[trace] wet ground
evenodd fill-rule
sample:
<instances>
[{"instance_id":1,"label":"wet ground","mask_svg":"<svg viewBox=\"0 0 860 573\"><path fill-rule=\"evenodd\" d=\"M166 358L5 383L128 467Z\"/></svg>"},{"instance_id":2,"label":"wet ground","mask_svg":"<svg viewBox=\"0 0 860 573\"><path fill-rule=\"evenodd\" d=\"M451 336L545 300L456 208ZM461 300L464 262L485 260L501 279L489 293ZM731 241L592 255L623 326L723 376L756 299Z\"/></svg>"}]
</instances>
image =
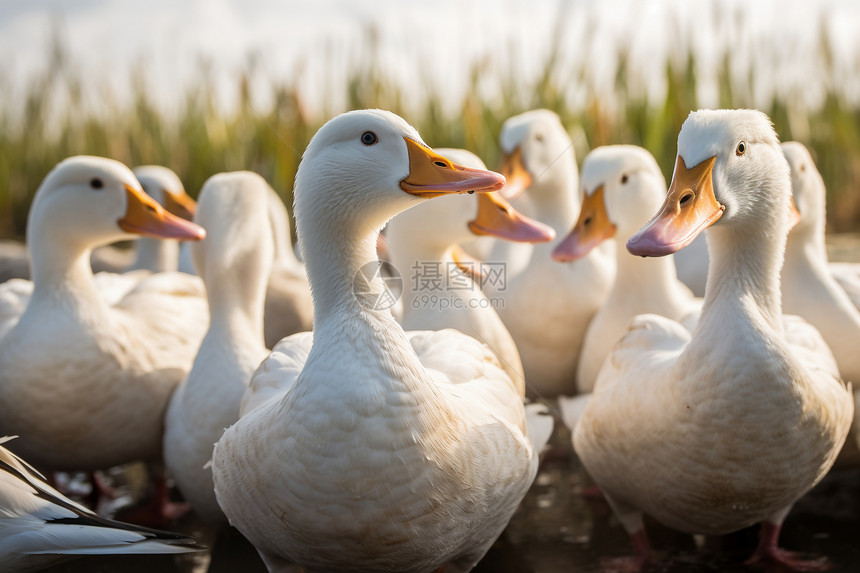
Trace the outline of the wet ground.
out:
<instances>
[{"instance_id":1,"label":"wet ground","mask_svg":"<svg viewBox=\"0 0 860 573\"><path fill-rule=\"evenodd\" d=\"M606 570L602 562L608 558L630 554L632 550L628 537L604 503L582 495L582 490L590 485L589 479L573 452L568 431L558 423L551 450L544 457L538 477L505 532L474 571L478 573L598 573ZM826 558L833 564L833 573L860 573L860 452L851 436L845 449L831 472L796 505L785 521L780 541L784 548ZM209 546L212 550L189 556L87 557L49 568L50 573L205 573L265 573L265 568L252 548L238 534L215 540L213 533L191 514L170 527L193 536ZM743 566L743 562L754 550L757 539L756 527L719 539L703 539L672 531L651 520L646 526L653 546L664 565L658 571L669 573L737 573L760 570ZM828 236L829 260L860 262L860 234ZM128 489L137 490L141 484L140 471L130 471L121 476L129 481Z\"/></svg>"}]
</instances>

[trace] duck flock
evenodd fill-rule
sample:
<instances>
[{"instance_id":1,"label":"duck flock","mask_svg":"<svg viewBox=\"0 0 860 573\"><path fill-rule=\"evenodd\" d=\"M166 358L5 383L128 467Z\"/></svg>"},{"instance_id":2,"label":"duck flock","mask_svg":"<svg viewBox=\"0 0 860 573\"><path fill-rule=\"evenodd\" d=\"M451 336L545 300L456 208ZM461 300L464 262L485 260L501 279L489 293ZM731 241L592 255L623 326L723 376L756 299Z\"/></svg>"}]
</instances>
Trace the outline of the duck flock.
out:
<instances>
[{"instance_id":1,"label":"duck flock","mask_svg":"<svg viewBox=\"0 0 860 573\"><path fill-rule=\"evenodd\" d=\"M109 520L63 492L58 471L91 473L94 494L107 489L97 473L129 462L144 461L156 494L148 510L168 525L188 507L167 497L170 479L194 513L215 529L235 528L255 547L269 571L451 573L470 571L498 539L534 481L556 421L569 426L577 456L631 538L630 556L605 564L607 570L641 571L660 564L649 544L643 514L682 532L721 536L761 522L759 545L746 564L803 571L826 569L830 563L780 549L780 526L794 504L829 472L852 428L855 403L850 380L860 380L860 271L851 265L829 265L824 244L824 184L807 149L796 141L781 144L768 116L753 110L692 111L680 129L674 173L668 189L658 162L642 147L614 145L593 149L578 170L570 139L556 114L538 109L506 120L498 137L505 159L498 174L467 150L430 148L407 122L386 110L359 110L337 115L316 132L303 155L292 194L299 257L292 246L288 211L263 178L251 171L213 174L193 202L174 173L158 165L130 168L110 158L71 156L46 174L32 202L26 232L30 279L12 278L0 284L0 437L0 571L31 571L81 554L192 553L203 546L185 535ZM115 272L100 272L94 248L137 237L136 259ZM392 291L391 267L401 274L402 293Z\"/></svg>"}]
</instances>

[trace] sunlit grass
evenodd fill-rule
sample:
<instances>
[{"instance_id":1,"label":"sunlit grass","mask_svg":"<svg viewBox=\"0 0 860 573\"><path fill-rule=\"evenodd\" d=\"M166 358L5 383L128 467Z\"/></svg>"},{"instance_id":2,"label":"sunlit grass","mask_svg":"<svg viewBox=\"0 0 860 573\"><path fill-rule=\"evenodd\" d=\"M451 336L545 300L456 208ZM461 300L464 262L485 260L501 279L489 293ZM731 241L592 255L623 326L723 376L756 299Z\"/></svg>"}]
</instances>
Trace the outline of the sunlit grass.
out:
<instances>
[{"instance_id":1,"label":"sunlit grass","mask_svg":"<svg viewBox=\"0 0 860 573\"><path fill-rule=\"evenodd\" d=\"M144 69L127 78L133 94L130 103L121 103L106 89L95 107L86 104L77 69L58 40L47 72L27 85L25 105L12 111L8 102L0 98L0 237L23 237L30 200L43 177L58 161L70 155L91 154L112 157L129 165L164 164L178 173L193 196L208 176L224 170L250 169L264 176L289 204L292 182L303 150L315 130L339 109L326 100L309 107L294 83L271 83L265 109L253 104L251 63L237 81L238 105L225 113L214 99L216 91L210 70L203 64L193 85L184 93L178 111L167 115L149 98ZM552 47L542 69L531 78L523 78L505 57L478 60L466 66L469 86L460 101L448 101L429 78L424 78L421 102L407 101L399 84L379 70L375 31L369 28L364 53L339 87L349 109L379 107L404 115L433 146L464 147L478 153L491 168L499 159L497 136L503 120L530 108L545 107L557 112L574 137L579 158L592 147L616 143L641 144L654 154L668 178L673 168L677 133L688 112L699 107L697 76L701 69L692 51L665 62L666 97L661 102L649 102L628 47L618 46L618 66L612 93L598 92L590 80L589 60L564 58L561 27L549 41ZM860 196L853 190L860 179L860 110L833 87L838 76L826 41L827 29L821 24L819 48L814 63L826 94L822 105L816 109L801 109L792 96L777 93L766 108L783 140L798 139L812 148L828 188L829 220L831 230L855 230L860 216ZM752 106L751 80L769 60L756 60L744 78L732 72L730 56L723 56L717 70L720 108ZM571 103L574 90L585 97ZM766 45L761 53L777 58ZM68 102L59 110L56 101ZM494 86L490 97L486 85Z\"/></svg>"}]
</instances>

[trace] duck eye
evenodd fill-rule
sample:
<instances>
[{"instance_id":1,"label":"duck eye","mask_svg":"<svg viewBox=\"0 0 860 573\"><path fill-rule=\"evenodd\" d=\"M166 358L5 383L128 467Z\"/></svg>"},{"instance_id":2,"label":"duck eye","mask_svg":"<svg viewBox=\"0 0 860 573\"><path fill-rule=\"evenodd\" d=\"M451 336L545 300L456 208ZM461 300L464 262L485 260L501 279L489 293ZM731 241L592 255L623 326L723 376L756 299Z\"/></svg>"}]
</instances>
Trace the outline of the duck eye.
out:
<instances>
[{"instance_id":1,"label":"duck eye","mask_svg":"<svg viewBox=\"0 0 860 573\"><path fill-rule=\"evenodd\" d=\"M378 142L378 138L374 132L370 131L365 131L361 137L361 141L363 144L368 146L373 145Z\"/></svg>"},{"instance_id":2,"label":"duck eye","mask_svg":"<svg viewBox=\"0 0 860 573\"><path fill-rule=\"evenodd\" d=\"M535 137L536 140L539 141L543 141L543 135L541 134L536 134Z\"/></svg>"},{"instance_id":3,"label":"duck eye","mask_svg":"<svg viewBox=\"0 0 860 573\"><path fill-rule=\"evenodd\" d=\"M621 178L621 184L625 184L628 182L629 178L627 174L623 174Z\"/></svg>"},{"instance_id":4,"label":"duck eye","mask_svg":"<svg viewBox=\"0 0 860 573\"><path fill-rule=\"evenodd\" d=\"M742 141L738 143L736 150L736 156L740 156L744 154L746 150L746 145L744 141Z\"/></svg>"},{"instance_id":5,"label":"duck eye","mask_svg":"<svg viewBox=\"0 0 860 573\"><path fill-rule=\"evenodd\" d=\"M90 180L90 186L94 189L101 189L104 185L102 180L99 178L94 178Z\"/></svg>"}]
</instances>

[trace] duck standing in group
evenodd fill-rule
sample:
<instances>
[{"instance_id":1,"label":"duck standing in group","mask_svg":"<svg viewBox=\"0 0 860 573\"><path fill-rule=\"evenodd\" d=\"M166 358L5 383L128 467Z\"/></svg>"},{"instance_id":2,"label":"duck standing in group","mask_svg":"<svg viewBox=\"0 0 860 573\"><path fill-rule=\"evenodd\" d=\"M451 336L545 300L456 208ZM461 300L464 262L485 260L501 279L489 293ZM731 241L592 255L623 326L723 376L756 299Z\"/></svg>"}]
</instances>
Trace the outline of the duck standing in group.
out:
<instances>
[{"instance_id":1,"label":"duck standing in group","mask_svg":"<svg viewBox=\"0 0 860 573\"><path fill-rule=\"evenodd\" d=\"M506 263L506 280L504 285L488 289L488 295L502 297L504 301L498 312L513 338L521 356L530 395L548 398L575 392L576 367L586 327L608 295L616 271L611 241L595 249L582 259L563 265L553 261L551 254L558 241L530 246L497 241L488 261ZM568 232L579 216L580 204L577 167L572 142L556 114L548 110L534 110L506 120L499 137L505 158L502 170L511 183L502 193L519 211L550 226L559 234Z\"/></svg>"},{"instance_id":2,"label":"duck standing in group","mask_svg":"<svg viewBox=\"0 0 860 573\"><path fill-rule=\"evenodd\" d=\"M615 145L595 148L585 159L582 166L583 203L578 221L566 238L557 245L552 256L556 261L565 262L581 259L607 239L616 238L616 277L608 297L588 325L577 369L577 391L585 395L592 390L600 368L615 342L623 335L630 320L638 314L654 313L683 323L692 331L702 303L677 277L673 257L649 258L636 257L626 251L625 243L648 221L649 215L659 207L666 195L665 179L652 155L644 148L628 145Z\"/></svg>"},{"instance_id":3,"label":"duck standing in group","mask_svg":"<svg viewBox=\"0 0 860 573\"><path fill-rule=\"evenodd\" d=\"M254 375L248 393L264 392L265 400L245 400L239 421L228 429L216 445L212 464L217 500L232 523L255 545L271 571L285 571L294 561L308 573L388 570L423 573L445 565L446 571L470 571L499 536L536 475L539 449L551 433L552 421L547 415L528 416L514 382L500 367L494 354L481 343L454 330L405 333L388 310L373 305L386 287L378 275L363 281L358 291L354 282L366 263L379 265L376 250L378 231L393 216L425 199L456 193L497 191L505 179L495 173L458 166L428 148L414 129L396 115L378 110L352 111L332 119L315 134L302 157L294 189L297 232L314 299L314 332L291 336L280 342Z\"/></svg>"},{"instance_id":4,"label":"duck standing in group","mask_svg":"<svg viewBox=\"0 0 860 573\"><path fill-rule=\"evenodd\" d=\"M799 214L797 223L789 233L782 275L783 308L785 312L800 316L816 327L832 351L842 376L853 383L860 383L860 312L833 276L828 265L825 237L825 190L822 178L818 172L807 149L799 142L784 142L782 147L790 167L794 203Z\"/></svg>"},{"instance_id":5,"label":"duck standing in group","mask_svg":"<svg viewBox=\"0 0 860 573\"><path fill-rule=\"evenodd\" d=\"M266 206L269 186L260 175L246 171L214 175L207 180L200 192L199 211L194 220L206 230L206 238L190 247L194 265L205 283L211 321L187 379L178 386L171 399L164 422L164 456L166 465L183 496L204 520L216 526L226 526L227 521L216 500L212 482L212 471L207 467L212 455L212 447L226 428L239 419L239 407L252 375L269 352L263 341L263 304L273 260L273 244Z\"/></svg>"},{"instance_id":6,"label":"duck standing in group","mask_svg":"<svg viewBox=\"0 0 860 573\"><path fill-rule=\"evenodd\" d=\"M791 186L789 170L770 120L763 113L746 109L692 112L681 128L674 176L664 204L651 221L627 243L631 254L662 257L683 248L707 227L710 264L703 308L694 334L676 322L654 314L636 317L607 359L573 437L576 452L634 541L637 568L653 560L642 518L643 512L674 528L692 533L724 534L761 522L760 544L748 563L777 564L804 571L818 565L778 548L780 526L794 503L827 474L844 442L854 413L851 387L840 379L834 359L816 330L800 319L792 320L791 334L783 323L780 274L789 226Z\"/></svg>"},{"instance_id":7,"label":"duck standing in group","mask_svg":"<svg viewBox=\"0 0 860 573\"><path fill-rule=\"evenodd\" d=\"M165 463L183 496L204 520L215 526L226 526L226 520L215 498L211 471L208 467L213 446L225 429L238 420L241 401L253 373L269 352L263 341L263 311L265 295L273 260L274 245L266 205L270 189L263 178L251 171L216 174L207 180L200 193L196 222L208 231L205 239L190 246L194 264L205 284L210 315L209 328L201 344L188 377L174 390L165 418L164 449Z\"/></svg>"},{"instance_id":8,"label":"duck standing in group","mask_svg":"<svg viewBox=\"0 0 860 573\"><path fill-rule=\"evenodd\" d=\"M131 171L121 163L105 158L78 156L61 161L45 178L35 196L28 219L27 243L33 270L32 293L21 315L6 318L11 325L0 343L0 432L19 435L13 450L39 467L54 470L101 470L135 460L160 460L164 412L174 387L186 376L208 324L208 313L197 278L179 273L159 273L141 281L115 303L107 301L94 283L89 254L94 246L141 235L196 241L206 236L202 227L171 215L145 193Z\"/></svg>"}]
</instances>

